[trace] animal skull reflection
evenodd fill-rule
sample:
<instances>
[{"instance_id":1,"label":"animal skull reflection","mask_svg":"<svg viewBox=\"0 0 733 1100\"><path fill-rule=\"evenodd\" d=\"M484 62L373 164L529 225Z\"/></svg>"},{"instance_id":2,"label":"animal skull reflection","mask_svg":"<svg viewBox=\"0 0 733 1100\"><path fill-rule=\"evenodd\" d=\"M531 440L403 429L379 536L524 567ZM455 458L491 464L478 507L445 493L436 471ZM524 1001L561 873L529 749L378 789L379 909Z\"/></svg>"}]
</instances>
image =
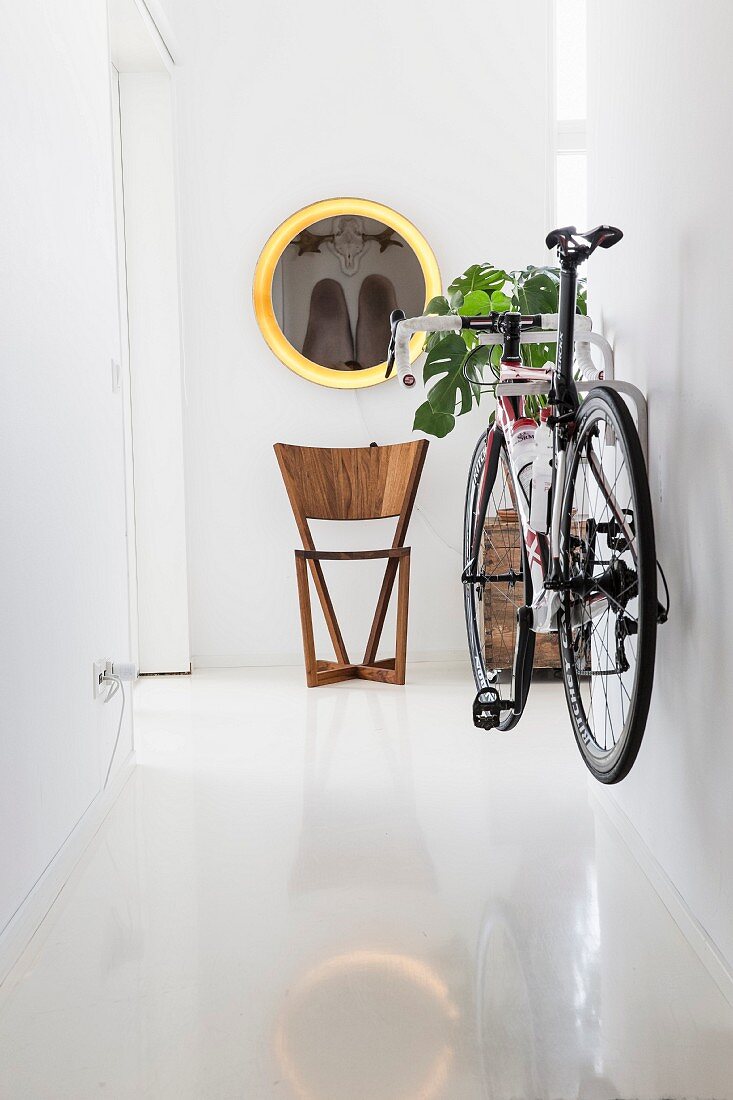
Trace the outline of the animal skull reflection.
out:
<instances>
[{"instance_id":1,"label":"animal skull reflection","mask_svg":"<svg viewBox=\"0 0 733 1100\"><path fill-rule=\"evenodd\" d=\"M329 234L316 234L305 228L292 243L298 246L298 255L320 252L322 243L326 243L329 248L337 257L343 273L350 276L355 274L358 270L361 259L370 241L378 241L382 253L391 245L402 247L402 242L393 239L395 230L387 227L380 233L372 234L364 232L363 223L360 218L348 215L335 218L333 224L333 232Z\"/></svg>"}]
</instances>

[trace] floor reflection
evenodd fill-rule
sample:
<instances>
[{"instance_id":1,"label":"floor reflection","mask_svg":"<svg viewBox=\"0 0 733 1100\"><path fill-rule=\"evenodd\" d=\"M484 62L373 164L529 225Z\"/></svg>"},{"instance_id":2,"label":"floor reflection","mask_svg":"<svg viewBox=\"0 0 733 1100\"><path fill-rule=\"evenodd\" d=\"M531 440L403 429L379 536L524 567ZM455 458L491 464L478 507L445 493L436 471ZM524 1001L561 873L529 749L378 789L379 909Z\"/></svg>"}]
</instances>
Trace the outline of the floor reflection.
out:
<instances>
[{"instance_id":1,"label":"floor reflection","mask_svg":"<svg viewBox=\"0 0 733 1100\"><path fill-rule=\"evenodd\" d=\"M537 1056L532 996L519 949L504 914L492 906L485 914L477 947L475 984L476 994L476 1028L484 1096L488 1098L515 1097L519 1100L532 1100L542 1095L537 1067Z\"/></svg>"},{"instance_id":2,"label":"floor reflection","mask_svg":"<svg viewBox=\"0 0 733 1100\"><path fill-rule=\"evenodd\" d=\"M297 980L289 992L276 1028L275 1044L278 1059L286 1078L298 1097L307 1100L356 1096L369 1080L369 1096L376 1100L400 1096L412 1100L428 1100L445 1095L454 1049L453 1029L460 1015L444 982L428 964L409 956L362 950L327 959Z\"/></svg>"},{"instance_id":3,"label":"floor reflection","mask_svg":"<svg viewBox=\"0 0 733 1100\"><path fill-rule=\"evenodd\" d=\"M371 1100L426 1100L446 1096L456 1056L456 1037L462 1018L450 984L465 985L469 957L452 932L438 893L434 866L417 815L409 717L403 693L394 693L386 707L379 691L353 689L309 692L305 740L302 828L290 878L293 918L287 946L293 975L275 1025L275 1049L279 1067L296 1096L305 1100L332 1100L368 1095ZM323 929L315 949L313 927Z\"/></svg>"},{"instance_id":4,"label":"floor reflection","mask_svg":"<svg viewBox=\"0 0 733 1100\"><path fill-rule=\"evenodd\" d=\"M95 839L0 1003L0 1096L5 1100L87 1099L102 1094L122 1100L498 1100L678 1100L691 1096L733 1100L733 1012L595 800L568 727L561 686L535 684L522 727L510 735L485 735L469 726L465 670L417 666L406 689L349 683L307 692L294 669L211 672L185 680L145 682L138 696L137 726L141 765Z\"/></svg>"},{"instance_id":5,"label":"floor reflection","mask_svg":"<svg viewBox=\"0 0 733 1100\"><path fill-rule=\"evenodd\" d=\"M290 879L291 892L295 895L316 891L357 887L436 891L433 863L417 821L408 718L403 697L394 701L388 720L379 697L374 691L353 689L349 692L334 690L328 697L314 691L308 695L303 780L303 809L299 848ZM354 775L353 751L361 752L364 764ZM361 712L358 723L349 719L357 710Z\"/></svg>"}]
</instances>

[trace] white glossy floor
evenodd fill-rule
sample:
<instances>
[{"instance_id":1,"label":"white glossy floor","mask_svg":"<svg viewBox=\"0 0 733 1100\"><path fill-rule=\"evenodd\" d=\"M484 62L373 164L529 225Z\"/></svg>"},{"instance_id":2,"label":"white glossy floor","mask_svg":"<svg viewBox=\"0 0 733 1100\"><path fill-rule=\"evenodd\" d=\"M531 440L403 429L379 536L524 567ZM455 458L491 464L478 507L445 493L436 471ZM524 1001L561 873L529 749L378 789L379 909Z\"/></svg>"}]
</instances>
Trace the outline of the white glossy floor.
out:
<instances>
[{"instance_id":1,"label":"white glossy floor","mask_svg":"<svg viewBox=\"0 0 733 1100\"><path fill-rule=\"evenodd\" d=\"M406 689L354 682L306 691L298 669L213 672L141 683L136 693L139 766L42 930L0 1005L0 1095L5 1099L115 1097L341 1100L535 1100L688 1097L733 1098L733 1013L600 810L593 812L557 684L536 684L523 726L509 735L478 733L470 724L471 689L461 668L417 665Z\"/></svg>"}]
</instances>

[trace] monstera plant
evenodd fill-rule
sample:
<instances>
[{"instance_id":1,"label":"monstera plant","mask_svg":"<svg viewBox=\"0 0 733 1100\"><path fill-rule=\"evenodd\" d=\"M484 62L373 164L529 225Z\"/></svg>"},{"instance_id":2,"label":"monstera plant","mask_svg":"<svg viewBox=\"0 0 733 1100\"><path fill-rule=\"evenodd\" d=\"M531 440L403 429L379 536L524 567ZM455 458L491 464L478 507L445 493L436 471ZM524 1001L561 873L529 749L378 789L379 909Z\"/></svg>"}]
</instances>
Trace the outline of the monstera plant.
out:
<instances>
[{"instance_id":1,"label":"monstera plant","mask_svg":"<svg viewBox=\"0 0 733 1100\"><path fill-rule=\"evenodd\" d=\"M500 347L480 345L476 333L467 329L459 333L429 334L424 349L427 353L423 369L427 399L416 411L413 428L438 437L444 437L454 428L456 417L470 411L474 404L479 404L482 391L493 390L499 375ZM559 268L529 266L525 270L508 272L485 263L472 265L449 285L445 296L434 297L427 305L425 313L441 315L454 314L471 317L512 310L524 314L557 313L559 297ZM522 345L521 353L525 366L540 368L555 358L555 343ZM582 280L579 284L577 304L579 312L586 314L586 285Z\"/></svg>"}]
</instances>

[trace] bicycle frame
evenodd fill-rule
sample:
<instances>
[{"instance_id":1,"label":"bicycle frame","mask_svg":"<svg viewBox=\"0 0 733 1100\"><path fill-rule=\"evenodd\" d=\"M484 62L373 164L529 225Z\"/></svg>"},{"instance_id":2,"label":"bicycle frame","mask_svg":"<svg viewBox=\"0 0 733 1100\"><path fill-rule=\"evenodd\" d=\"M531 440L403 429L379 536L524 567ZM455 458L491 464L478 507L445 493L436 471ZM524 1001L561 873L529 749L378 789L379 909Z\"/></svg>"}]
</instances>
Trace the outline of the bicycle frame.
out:
<instances>
[{"instance_id":1,"label":"bicycle frame","mask_svg":"<svg viewBox=\"0 0 733 1100\"><path fill-rule=\"evenodd\" d=\"M549 232L545 244L556 249L561 273L558 314L493 311L485 316L463 316L454 310L407 319L399 309L391 313L386 375L396 366L398 379L407 389L417 384L409 353L409 337L416 332L448 333L471 329L481 345L503 345L494 421L475 448L466 495L464 538L466 559L462 577L469 643L477 689L473 705L474 724L482 729L513 729L523 712L531 682L536 633L560 633L561 668L576 740L590 772L603 783L619 782L633 764L641 742L651 694L656 623L666 621L668 610L657 600L657 572L651 502L645 467L646 407L637 388L613 379L613 355L607 342L592 332L589 317L576 322L577 269L598 247L610 248L624 237L620 229L601 224L584 234L571 225ZM541 373L521 365L521 343L545 343L548 339L558 347L554 366ZM526 395L547 395L548 411L540 419L552 432L550 480L547 485L548 432L535 442L538 422L527 414ZM604 705L602 735L596 736L594 677L617 677L601 681ZM480 610L486 586L502 603L500 616ZM603 349L606 379L590 357L590 341ZM505 647L507 625L514 639L510 688L506 677L510 656ZM505 519L512 524L512 534L495 546L495 533ZM613 391L621 392L636 404L638 432L624 402ZM582 408L578 391L601 387ZM476 383L466 369L472 354L470 350L461 364L467 383ZM634 636L631 666L624 645ZM509 466L508 476L499 473L499 461ZM633 669L633 678L626 687L622 678ZM489 506L498 512L487 525ZM613 730L620 714L619 738Z\"/></svg>"},{"instance_id":2,"label":"bicycle frame","mask_svg":"<svg viewBox=\"0 0 733 1100\"><path fill-rule=\"evenodd\" d=\"M619 229L603 224L584 235L571 226L551 231L546 240L548 248L556 247L560 268L559 314L526 316L513 312L494 312L486 316L466 317L445 315L407 319L399 309L392 313L386 375L396 366L401 383L409 388L416 382L409 362L409 333L473 330L483 343L503 344L495 423L488 431L482 483L479 487L469 553L462 575L464 585L485 585L488 581L514 583L515 571L490 577L478 571L482 536L501 452L505 443L512 472L514 503L518 516L532 602L518 608L519 627L513 673L520 676L519 690L514 693L516 715L520 713L532 647L525 643L530 631L541 633L558 632L561 609L570 597L569 614L573 619L576 607L590 599L600 615L608 604L604 594L578 585L563 575L561 536L568 464L574 460L572 446L581 402L575 380L577 269L598 247L609 248L624 236ZM522 440L523 423L535 436L536 420L527 418L522 388L531 380L532 387L537 387L537 372L522 367L521 352L522 334L533 343L529 330L551 330L556 334L557 358L543 385L527 392L546 392L551 412L546 421L553 433L553 459L548 501L549 532L534 530L530 523L531 487L523 483L518 447ZM589 467L616 525L629 537L624 511L617 503L600 464L589 453ZM591 384L604 384L589 355L590 326L585 318L578 347L577 364L584 390ZM623 389L635 401L640 425L645 425L644 404L635 388L623 383ZM525 445L522 465L530 464ZM612 388L622 388L618 383L610 382Z\"/></svg>"},{"instance_id":3,"label":"bicycle frame","mask_svg":"<svg viewBox=\"0 0 733 1100\"><path fill-rule=\"evenodd\" d=\"M553 418L554 456L550 494L550 537L534 531L529 524L529 500L522 491L514 450L520 438L519 430L523 424L534 430L537 422L526 417L523 397L497 396L495 425L488 430L487 455L480 493L470 559L464 571L464 580L475 571L491 491L497 471L502 441L506 443L518 499L514 502L519 516L533 592L531 629L539 633L556 631L562 580L559 561L561 513L568 445L570 441L569 426L575 418L580 402L573 375L575 306L577 283L576 264L561 269L557 357L551 376L549 402L556 410ZM521 362L519 351L521 336L518 328L517 333L506 336L501 360L502 378L510 381Z\"/></svg>"}]
</instances>

